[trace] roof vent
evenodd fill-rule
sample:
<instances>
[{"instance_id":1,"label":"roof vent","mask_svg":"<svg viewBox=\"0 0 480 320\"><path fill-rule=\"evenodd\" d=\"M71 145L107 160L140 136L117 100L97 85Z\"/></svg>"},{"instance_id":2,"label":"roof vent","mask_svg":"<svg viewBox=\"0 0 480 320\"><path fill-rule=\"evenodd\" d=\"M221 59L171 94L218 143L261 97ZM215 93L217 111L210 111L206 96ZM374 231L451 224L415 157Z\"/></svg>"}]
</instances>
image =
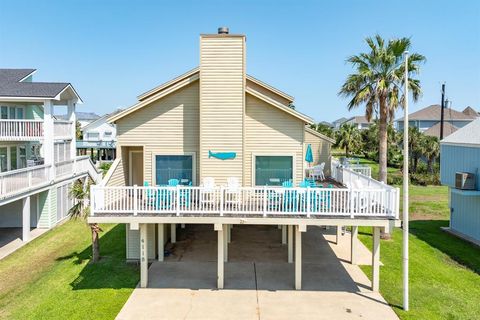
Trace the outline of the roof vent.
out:
<instances>
[{"instance_id":1,"label":"roof vent","mask_svg":"<svg viewBox=\"0 0 480 320\"><path fill-rule=\"evenodd\" d=\"M218 34L229 34L229 28L227 27L219 27L218 30Z\"/></svg>"}]
</instances>

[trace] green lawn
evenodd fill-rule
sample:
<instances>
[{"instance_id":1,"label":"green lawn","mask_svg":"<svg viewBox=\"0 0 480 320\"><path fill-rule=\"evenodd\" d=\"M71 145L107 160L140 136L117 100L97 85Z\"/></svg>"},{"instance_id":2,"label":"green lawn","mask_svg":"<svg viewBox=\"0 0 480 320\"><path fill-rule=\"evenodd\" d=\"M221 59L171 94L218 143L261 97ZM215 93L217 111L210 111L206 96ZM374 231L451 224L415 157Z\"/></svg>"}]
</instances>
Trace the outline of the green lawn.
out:
<instances>
[{"instance_id":1,"label":"green lawn","mask_svg":"<svg viewBox=\"0 0 480 320\"><path fill-rule=\"evenodd\" d=\"M0 319L113 319L131 294L139 279L138 267L125 263L125 225L101 225L104 231L100 240L102 259L97 265L89 263L91 253L89 228L82 221L69 221L36 239L6 258L0 261Z\"/></svg>"},{"instance_id":2,"label":"green lawn","mask_svg":"<svg viewBox=\"0 0 480 320\"><path fill-rule=\"evenodd\" d=\"M448 227L448 188L441 186L410 186L410 213L413 220L410 223L410 310L407 314L401 309L402 301L402 229L395 229L391 240L382 240L381 247L381 259L384 265L381 269L381 293L392 306L401 319L477 319L480 312L480 248L470 244L441 230L441 227ZM363 228L359 237L370 249L372 241L370 228ZM371 276L371 266L361 266L367 275Z\"/></svg>"}]
</instances>

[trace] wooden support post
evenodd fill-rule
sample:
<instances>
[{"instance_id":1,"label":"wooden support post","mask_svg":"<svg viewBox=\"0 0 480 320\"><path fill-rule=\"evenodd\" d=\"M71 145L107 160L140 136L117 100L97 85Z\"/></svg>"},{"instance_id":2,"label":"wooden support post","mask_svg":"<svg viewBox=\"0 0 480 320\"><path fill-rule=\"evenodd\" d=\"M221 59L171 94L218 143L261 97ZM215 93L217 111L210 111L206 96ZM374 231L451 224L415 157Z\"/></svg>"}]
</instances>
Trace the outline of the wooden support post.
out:
<instances>
[{"instance_id":1,"label":"wooden support post","mask_svg":"<svg viewBox=\"0 0 480 320\"><path fill-rule=\"evenodd\" d=\"M373 227L373 237L372 260L372 291L378 292L379 291L380 261L380 228L378 227Z\"/></svg>"},{"instance_id":2,"label":"wooden support post","mask_svg":"<svg viewBox=\"0 0 480 320\"><path fill-rule=\"evenodd\" d=\"M302 284L302 241L301 243L302 232L306 230L305 229L302 230L302 226L297 225L296 227L295 225L295 289L297 290L301 290ZM303 226L304 229L305 227L306 226Z\"/></svg>"},{"instance_id":3,"label":"wooden support post","mask_svg":"<svg viewBox=\"0 0 480 320\"><path fill-rule=\"evenodd\" d=\"M287 227L286 225L282 225L282 244L287 244Z\"/></svg>"},{"instance_id":4,"label":"wooden support post","mask_svg":"<svg viewBox=\"0 0 480 320\"><path fill-rule=\"evenodd\" d=\"M214 228L217 233L217 288L219 289L223 289L224 285L224 236L223 225L221 224L215 224Z\"/></svg>"},{"instance_id":5,"label":"wooden support post","mask_svg":"<svg viewBox=\"0 0 480 320\"><path fill-rule=\"evenodd\" d=\"M27 243L30 239L30 229L31 225L30 216L30 196L28 196L22 199L22 241Z\"/></svg>"},{"instance_id":6,"label":"wooden support post","mask_svg":"<svg viewBox=\"0 0 480 320\"><path fill-rule=\"evenodd\" d=\"M350 263L353 264L357 264L358 243L357 239L358 235L358 226L352 226L352 231L350 239Z\"/></svg>"},{"instance_id":7,"label":"wooden support post","mask_svg":"<svg viewBox=\"0 0 480 320\"><path fill-rule=\"evenodd\" d=\"M176 243L176 224L171 224L171 244Z\"/></svg>"},{"instance_id":8,"label":"wooden support post","mask_svg":"<svg viewBox=\"0 0 480 320\"><path fill-rule=\"evenodd\" d=\"M336 243L338 246L340 239L342 227L340 226L336 226Z\"/></svg>"},{"instance_id":9,"label":"wooden support post","mask_svg":"<svg viewBox=\"0 0 480 320\"><path fill-rule=\"evenodd\" d=\"M148 284L148 225L146 224L140 224L140 287L142 288L146 288Z\"/></svg>"},{"instance_id":10,"label":"wooden support post","mask_svg":"<svg viewBox=\"0 0 480 320\"><path fill-rule=\"evenodd\" d=\"M228 262L228 241L229 225L223 225L223 235L224 255L224 262Z\"/></svg>"},{"instance_id":11,"label":"wooden support post","mask_svg":"<svg viewBox=\"0 0 480 320\"><path fill-rule=\"evenodd\" d=\"M234 225L228 225L227 232L227 237L228 239L227 240L229 245L231 242L231 234L233 226Z\"/></svg>"},{"instance_id":12,"label":"wooden support post","mask_svg":"<svg viewBox=\"0 0 480 320\"><path fill-rule=\"evenodd\" d=\"M288 225L288 263L293 263L293 227L292 225Z\"/></svg>"},{"instance_id":13,"label":"wooden support post","mask_svg":"<svg viewBox=\"0 0 480 320\"><path fill-rule=\"evenodd\" d=\"M358 243L357 239L358 235L358 226L352 226L351 229L351 264L353 264L353 265L357 264L357 259Z\"/></svg>"},{"instance_id":14,"label":"wooden support post","mask_svg":"<svg viewBox=\"0 0 480 320\"><path fill-rule=\"evenodd\" d=\"M158 235L157 241L158 261L164 261L164 224L157 224L157 237Z\"/></svg>"}]
</instances>

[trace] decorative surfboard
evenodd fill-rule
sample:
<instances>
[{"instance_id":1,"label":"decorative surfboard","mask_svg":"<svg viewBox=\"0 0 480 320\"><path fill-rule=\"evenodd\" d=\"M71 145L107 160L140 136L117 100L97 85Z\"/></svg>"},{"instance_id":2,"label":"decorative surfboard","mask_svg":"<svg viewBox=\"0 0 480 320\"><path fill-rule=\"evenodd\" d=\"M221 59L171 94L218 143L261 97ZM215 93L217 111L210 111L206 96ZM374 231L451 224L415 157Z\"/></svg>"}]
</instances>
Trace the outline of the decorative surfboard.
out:
<instances>
[{"instance_id":1,"label":"decorative surfboard","mask_svg":"<svg viewBox=\"0 0 480 320\"><path fill-rule=\"evenodd\" d=\"M236 153L234 152L216 152L216 153L209 151L209 158L213 157L218 159L225 160L229 159L233 159L236 157Z\"/></svg>"}]
</instances>

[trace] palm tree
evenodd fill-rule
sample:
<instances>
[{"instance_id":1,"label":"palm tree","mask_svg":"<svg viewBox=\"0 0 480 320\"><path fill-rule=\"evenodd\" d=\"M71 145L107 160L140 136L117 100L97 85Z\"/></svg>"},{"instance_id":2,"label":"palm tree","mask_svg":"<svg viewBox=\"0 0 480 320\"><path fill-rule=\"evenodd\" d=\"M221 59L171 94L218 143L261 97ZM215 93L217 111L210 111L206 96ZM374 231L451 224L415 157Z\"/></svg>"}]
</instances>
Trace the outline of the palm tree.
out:
<instances>
[{"instance_id":1,"label":"palm tree","mask_svg":"<svg viewBox=\"0 0 480 320\"><path fill-rule=\"evenodd\" d=\"M346 60L355 68L355 73L349 75L339 91L339 95L351 99L348 105L349 111L364 104L367 120L371 120L373 114L379 114L379 179L386 183L387 179L387 125L393 118L398 106L403 106L404 96L402 90L402 84L404 80L405 67L403 62L403 53L409 49L411 45L410 38L393 39L386 42L381 36L377 35L365 39L371 51L352 56ZM420 80L413 78L420 70L419 64L426 60L423 55L415 53L409 55L408 63L409 77L409 89L413 97L416 102L421 93Z\"/></svg>"},{"instance_id":2,"label":"palm tree","mask_svg":"<svg viewBox=\"0 0 480 320\"><path fill-rule=\"evenodd\" d=\"M433 174L433 164L440 154L440 149L439 140L437 137L431 136L425 136L424 140L425 140L424 156L427 158L427 163L428 171Z\"/></svg>"},{"instance_id":3,"label":"palm tree","mask_svg":"<svg viewBox=\"0 0 480 320\"><path fill-rule=\"evenodd\" d=\"M410 170L412 173L416 173L418 164L418 160L421 158L424 153L425 143L424 139L424 135L415 127L409 127L409 141L410 159Z\"/></svg>"},{"instance_id":4,"label":"palm tree","mask_svg":"<svg viewBox=\"0 0 480 320\"><path fill-rule=\"evenodd\" d=\"M352 124L345 124L340 127L337 136L336 145L340 148L344 148L345 150L346 157L350 157L349 156L350 151L357 151L360 145L362 140L361 135L358 129Z\"/></svg>"},{"instance_id":5,"label":"palm tree","mask_svg":"<svg viewBox=\"0 0 480 320\"><path fill-rule=\"evenodd\" d=\"M89 197L90 184L86 182L84 183L80 180L78 180L73 183L73 185L69 191L70 198L74 199L74 204L69 211L71 219L81 219L86 220L89 214L90 210L88 205ZM92 224L88 224L91 230L92 240L92 263L98 262L100 257L99 252L99 234L102 230L97 223Z\"/></svg>"}]
</instances>

